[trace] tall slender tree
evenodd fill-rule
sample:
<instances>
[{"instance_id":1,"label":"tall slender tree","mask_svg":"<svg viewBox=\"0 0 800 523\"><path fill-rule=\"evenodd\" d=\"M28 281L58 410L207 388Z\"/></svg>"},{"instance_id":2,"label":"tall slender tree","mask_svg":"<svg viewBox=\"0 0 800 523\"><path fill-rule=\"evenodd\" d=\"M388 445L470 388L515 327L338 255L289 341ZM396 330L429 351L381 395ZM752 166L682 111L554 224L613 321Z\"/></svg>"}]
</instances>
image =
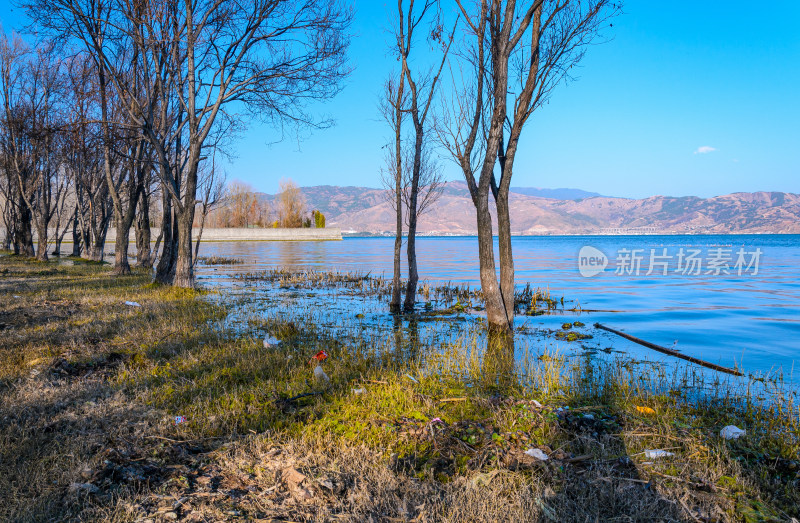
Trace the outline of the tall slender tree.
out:
<instances>
[{"instance_id":1,"label":"tall slender tree","mask_svg":"<svg viewBox=\"0 0 800 523\"><path fill-rule=\"evenodd\" d=\"M468 74L453 74L454 88L439 134L464 174L476 212L482 292L485 298L488 323L492 330L508 332L514 326L514 268L511 241L509 203L509 190L521 132L535 110L548 100L555 87L570 77L570 71L583 57L587 47L596 41L601 29L622 8L609 0L538 0L531 2L484 0L471 4L456 0L464 22L466 47L460 55L460 63L453 68L456 73L466 70ZM493 199L497 215L500 273L498 282L494 255L492 218L490 212L490 195Z\"/></svg>"}]
</instances>

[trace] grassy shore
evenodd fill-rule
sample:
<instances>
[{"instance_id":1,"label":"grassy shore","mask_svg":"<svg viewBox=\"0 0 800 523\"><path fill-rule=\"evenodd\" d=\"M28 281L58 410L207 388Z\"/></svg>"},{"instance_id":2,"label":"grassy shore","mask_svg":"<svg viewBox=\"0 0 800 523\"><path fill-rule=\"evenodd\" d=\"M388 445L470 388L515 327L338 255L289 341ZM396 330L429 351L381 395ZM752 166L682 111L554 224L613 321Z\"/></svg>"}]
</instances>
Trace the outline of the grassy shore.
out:
<instances>
[{"instance_id":1,"label":"grassy shore","mask_svg":"<svg viewBox=\"0 0 800 523\"><path fill-rule=\"evenodd\" d=\"M421 354L402 330L382 341L341 339L328 326L305 321L252 318L249 330L230 326L226 301L198 292L151 285L148 273L113 278L107 265L49 262L0 255L0 521L166 521L275 520L312 521L790 521L800 515L800 411L777 390L765 398L683 367L668 375L626 360L565 359L556 354L534 355L515 362L468 339ZM330 355L323 365L331 383L315 380L309 358L322 348ZM718 435L726 424L747 429L747 436L729 442ZM263 346L267 332L282 341L278 348ZM650 458L646 450L662 450L671 455ZM533 449L545 454L545 461L525 453Z\"/></svg>"}]
</instances>

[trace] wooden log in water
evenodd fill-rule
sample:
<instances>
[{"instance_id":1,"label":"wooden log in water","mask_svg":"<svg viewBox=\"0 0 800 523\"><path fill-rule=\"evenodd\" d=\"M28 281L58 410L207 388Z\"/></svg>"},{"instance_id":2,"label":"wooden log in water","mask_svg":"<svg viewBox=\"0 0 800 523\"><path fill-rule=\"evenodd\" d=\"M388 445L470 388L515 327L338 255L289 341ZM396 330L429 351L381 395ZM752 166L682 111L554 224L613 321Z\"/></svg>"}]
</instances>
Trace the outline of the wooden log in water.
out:
<instances>
[{"instance_id":1,"label":"wooden log in water","mask_svg":"<svg viewBox=\"0 0 800 523\"><path fill-rule=\"evenodd\" d=\"M743 376L743 373L735 369L725 367L680 353L680 352L643 340L629 334L623 332L603 325L595 322L594 327L616 334L629 340L641 345L665 354L679 358L707 368L737 376Z\"/></svg>"}]
</instances>

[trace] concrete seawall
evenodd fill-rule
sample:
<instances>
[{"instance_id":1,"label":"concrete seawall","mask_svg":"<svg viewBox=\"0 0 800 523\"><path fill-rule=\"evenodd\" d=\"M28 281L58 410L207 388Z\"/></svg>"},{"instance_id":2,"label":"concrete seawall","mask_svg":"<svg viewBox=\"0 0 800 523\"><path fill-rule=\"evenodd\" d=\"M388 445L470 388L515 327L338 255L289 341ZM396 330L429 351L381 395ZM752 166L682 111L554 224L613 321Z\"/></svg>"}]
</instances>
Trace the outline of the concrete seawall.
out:
<instances>
[{"instance_id":1,"label":"concrete seawall","mask_svg":"<svg viewBox=\"0 0 800 523\"><path fill-rule=\"evenodd\" d=\"M290 228L284 229L262 228L205 228L203 232L201 242L229 242L252 241L331 241L342 240L341 228ZM116 239L116 233L114 228L109 228L106 240L106 247L113 247ZM159 230L155 227L152 231L152 242L156 239ZM71 231L64 239L64 243L71 243L72 238ZM131 243L136 242L133 228L130 239ZM193 239L196 240L199 229L193 229ZM0 228L0 237L5 237L5 231ZM50 237L54 236L54 230Z\"/></svg>"}]
</instances>

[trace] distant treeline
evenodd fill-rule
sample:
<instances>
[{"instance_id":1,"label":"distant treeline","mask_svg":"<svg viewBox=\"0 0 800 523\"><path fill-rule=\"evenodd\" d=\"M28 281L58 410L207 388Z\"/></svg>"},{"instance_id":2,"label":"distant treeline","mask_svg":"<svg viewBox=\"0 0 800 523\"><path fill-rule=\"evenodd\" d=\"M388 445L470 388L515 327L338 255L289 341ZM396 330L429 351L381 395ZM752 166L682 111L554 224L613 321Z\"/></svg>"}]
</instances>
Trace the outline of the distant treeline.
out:
<instances>
[{"instance_id":1,"label":"distant treeline","mask_svg":"<svg viewBox=\"0 0 800 523\"><path fill-rule=\"evenodd\" d=\"M251 227L270 228L325 228L325 216L318 210L308 211L305 199L301 191L292 180L283 180L280 184L280 191L273 202L260 198L251 185L240 181L233 181L226 186L218 201L211 204L204 222L202 214L196 215L194 227L204 226L211 228L247 228Z\"/></svg>"}]
</instances>

